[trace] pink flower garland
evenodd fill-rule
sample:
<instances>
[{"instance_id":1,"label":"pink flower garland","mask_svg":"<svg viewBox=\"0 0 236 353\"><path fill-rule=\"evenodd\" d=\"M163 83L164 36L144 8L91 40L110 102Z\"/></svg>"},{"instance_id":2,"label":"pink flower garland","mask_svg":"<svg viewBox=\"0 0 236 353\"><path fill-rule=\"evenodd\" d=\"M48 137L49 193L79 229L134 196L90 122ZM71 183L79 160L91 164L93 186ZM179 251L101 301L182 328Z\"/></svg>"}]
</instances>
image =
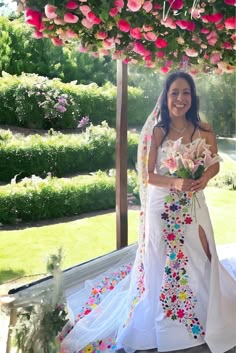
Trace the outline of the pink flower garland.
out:
<instances>
[{"instance_id":1,"label":"pink flower garland","mask_svg":"<svg viewBox=\"0 0 236 353\"><path fill-rule=\"evenodd\" d=\"M196 2L192 0L169 0L165 2L161 0L111 0L108 6L104 7L102 0L70 0L57 6L49 4L43 7L32 0L18 0L25 9L25 22L35 27L34 38L38 39L44 37L50 38L55 45L62 45L66 42L73 40L80 41L80 48L87 52L92 52L93 56L110 55L115 59L123 59L126 63L130 62L134 63L143 62L145 66L158 68L163 72L168 72L172 69L188 66L193 73L212 70L218 73L234 71L234 59L236 18L232 15L236 0L214 1L214 8L211 2ZM183 52L187 55L187 60L183 58ZM168 60L172 65L165 65Z\"/></svg>"}]
</instances>

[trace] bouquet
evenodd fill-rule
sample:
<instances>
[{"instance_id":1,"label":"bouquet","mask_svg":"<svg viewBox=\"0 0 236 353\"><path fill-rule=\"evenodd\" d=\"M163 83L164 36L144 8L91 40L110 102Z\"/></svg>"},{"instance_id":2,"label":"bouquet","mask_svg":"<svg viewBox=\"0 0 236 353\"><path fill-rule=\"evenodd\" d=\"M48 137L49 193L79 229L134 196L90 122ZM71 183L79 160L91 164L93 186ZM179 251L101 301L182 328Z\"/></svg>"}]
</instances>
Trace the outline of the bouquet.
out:
<instances>
[{"instance_id":1,"label":"bouquet","mask_svg":"<svg viewBox=\"0 0 236 353\"><path fill-rule=\"evenodd\" d=\"M166 159L163 158L161 168L167 167L169 175L176 176L180 178L186 178L195 180L200 178L205 170L212 165L223 160L217 155L213 156L211 151L209 150L210 145L206 144L205 139L199 138L188 144L182 144L182 137L177 140L173 142L163 149L166 153Z\"/></svg>"}]
</instances>

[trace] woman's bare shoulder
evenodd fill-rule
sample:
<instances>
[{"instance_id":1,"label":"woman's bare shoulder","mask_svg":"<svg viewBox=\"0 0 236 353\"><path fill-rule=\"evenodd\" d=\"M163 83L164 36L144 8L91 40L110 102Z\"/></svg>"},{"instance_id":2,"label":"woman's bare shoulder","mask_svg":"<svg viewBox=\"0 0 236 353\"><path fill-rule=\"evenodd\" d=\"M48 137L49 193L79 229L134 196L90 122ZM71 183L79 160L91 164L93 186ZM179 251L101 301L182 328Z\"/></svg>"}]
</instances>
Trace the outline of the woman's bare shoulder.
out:
<instances>
[{"instance_id":1,"label":"woman's bare shoulder","mask_svg":"<svg viewBox=\"0 0 236 353\"><path fill-rule=\"evenodd\" d=\"M207 133L213 133L213 131L212 127L209 123L201 121L200 120L199 125L200 129L202 129Z\"/></svg>"},{"instance_id":2,"label":"woman's bare shoulder","mask_svg":"<svg viewBox=\"0 0 236 353\"><path fill-rule=\"evenodd\" d=\"M155 126L153 130L153 135L155 142L156 147L158 148L160 145L162 141L164 136L165 136L165 132L163 128L161 127Z\"/></svg>"}]
</instances>

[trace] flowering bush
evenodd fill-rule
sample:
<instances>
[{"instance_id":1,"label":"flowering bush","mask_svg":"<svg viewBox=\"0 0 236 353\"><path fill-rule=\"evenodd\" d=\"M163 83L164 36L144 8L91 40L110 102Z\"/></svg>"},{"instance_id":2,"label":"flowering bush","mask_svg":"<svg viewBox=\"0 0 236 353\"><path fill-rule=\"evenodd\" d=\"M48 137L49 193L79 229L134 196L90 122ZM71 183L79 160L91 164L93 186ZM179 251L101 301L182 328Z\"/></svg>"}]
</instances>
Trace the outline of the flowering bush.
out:
<instances>
[{"instance_id":1,"label":"flowering bush","mask_svg":"<svg viewBox=\"0 0 236 353\"><path fill-rule=\"evenodd\" d=\"M235 18L233 12L236 0L117 0L59 0L55 2L48 0L18 0L18 9L21 11L25 10L25 19L27 23L35 27L34 38L49 37L55 45L63 45L73 40L78 41L79 45L78 49L82 52L91 52L94 56L105 55L111 55L113 59L121 59L126 63L134 63L142 62L146 67L159 68L164 74L175 68L187 68L193 73L200 71L207 72L211 70L217 73L233 71L235 42L236 38L235 31Z\"/></svg>"},{"instance_id":2,"label":"flowering bush","mask_svg":"<svg viewBox=\"0 0 236 353\"><path fill-rule=\"evenodd\" d=\"M209 145L205 144L205 140L199 138L195 140L191 143L186 145L182 143L182 137L175 141L170 141L170 143L167 147L163 148L167 154L167 158L162 160L162 167L168 168L169 174L183 178L196 179L200 178L205 170L210 166L218 162L222 159L217 155L213 157L209 148Z\"/></svg>"}]
</instances>

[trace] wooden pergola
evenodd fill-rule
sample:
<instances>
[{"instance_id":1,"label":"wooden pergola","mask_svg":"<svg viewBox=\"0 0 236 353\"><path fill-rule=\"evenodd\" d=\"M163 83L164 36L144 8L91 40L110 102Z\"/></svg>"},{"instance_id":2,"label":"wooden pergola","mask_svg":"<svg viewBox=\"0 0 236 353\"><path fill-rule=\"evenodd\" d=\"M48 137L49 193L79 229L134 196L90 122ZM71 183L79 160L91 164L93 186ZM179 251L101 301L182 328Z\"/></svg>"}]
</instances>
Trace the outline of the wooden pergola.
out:
<instances>
[{"instance_id":1,"label":"wooden pergola","mask_svg":"<svg viewBox=\"0 0 236 353\"><path fill-rule=\"evenodd\" d=\"M127 197L127 125L128 127L127 118L127 112L128 92L127 85L128 87L128 82L127 65L121 61L117 61L117 101L116 124L116 239L117 249L127 246L128 242L128 220Z\"/></svg>"}]
</instances>

